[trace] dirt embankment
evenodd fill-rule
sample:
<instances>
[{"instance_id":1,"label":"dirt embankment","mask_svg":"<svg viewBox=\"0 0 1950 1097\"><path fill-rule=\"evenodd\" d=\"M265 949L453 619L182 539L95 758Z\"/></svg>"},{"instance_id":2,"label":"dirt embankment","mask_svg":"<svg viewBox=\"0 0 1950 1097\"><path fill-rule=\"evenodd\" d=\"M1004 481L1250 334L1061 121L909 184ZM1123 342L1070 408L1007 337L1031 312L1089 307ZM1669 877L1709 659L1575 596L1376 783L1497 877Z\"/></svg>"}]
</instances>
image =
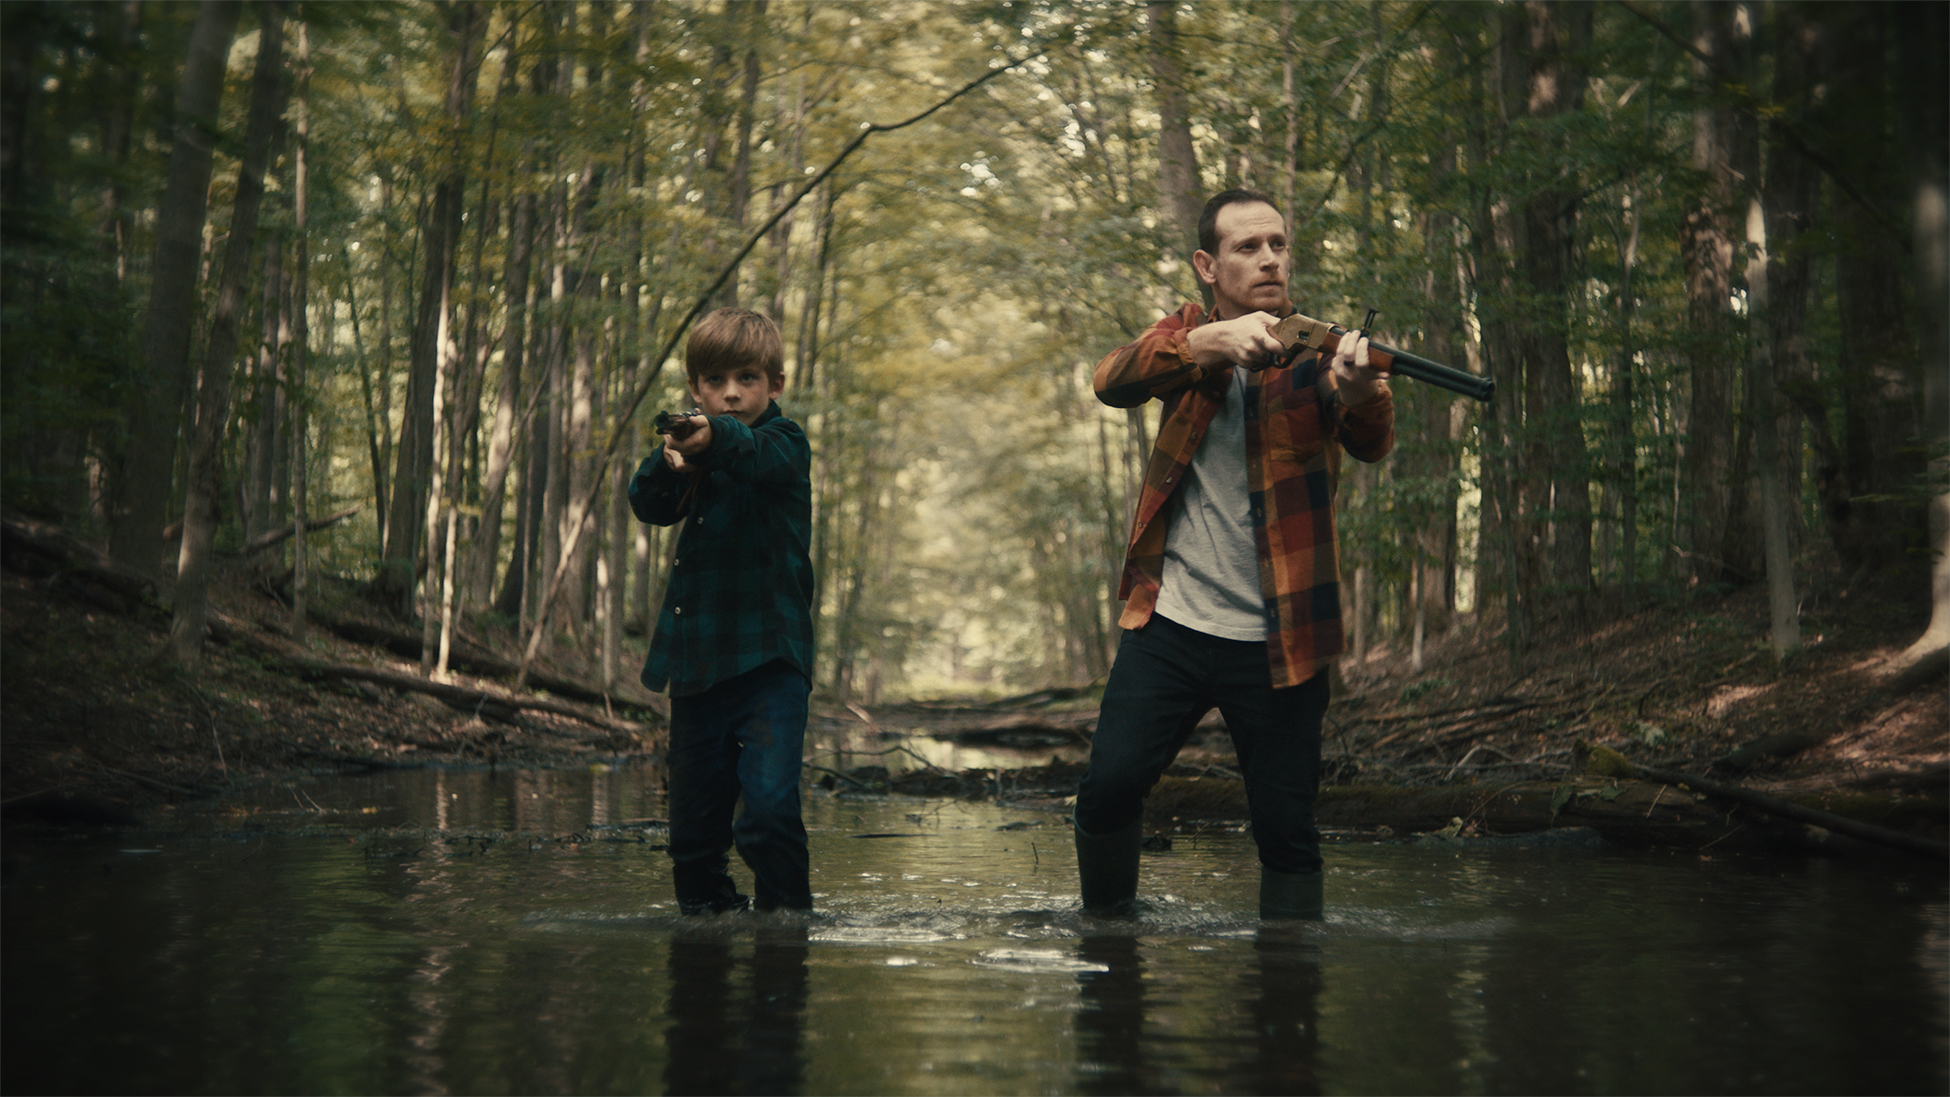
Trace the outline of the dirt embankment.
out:
<instances>
[{"instance_id":1,"label":"dirt embankment","mask_svg":"<svg viewBox=\"0 0 1950 1097\"><path fill-rule=\"evenodd\" d=\"M1616 839L1710 849L1786 841L1835 849L1877 844L1816 821L1670 781L1599 774L1581 761L1580 747L1607 747L1658 773L1696 776L1941 845L1950 808L1950 712L1942 680L1903 693L1890 690L1879 670L1925 622L1911 585L1892 581L1821 593L1803 607L1807 650L1783 668L1765 651L1765 603L1758 589L1659 603L1582 627L1559 625L1514 659L1493 624L1466 621L1429 644L1419 672L1399 650L1378 649L1346 666L1327 724L1321 822L1329 828L1461 838L1582 825ZM447 681L429 684L419 670L417 630L372 609L349 584L323 583L301 642L275 584L244 560L225 565L214 593L213 641L194 680L156 660L168 623L151 589L104 569L97 555L45 528L8 521L0 559L0 788L10 817L79 823L132 822L163 801L212 796L228 784L309 770L431 765L561 766L655 759L661 747L662 703L627 679L606 693L570 643L530 672L537 689L511 688L518 638L481 622L463 631ZM1096 705L1088 689L1054 689L994 703L816 704L815 730L851 726L888 740L919 734L996 748L1023 764L956 774L920 767L814 772L814 780L848 789L1059 800L1074 788L1075 764L1045 764L1037 750L1088 743ZM1245 819L1244 798L1221 722L1212 716L1150 799L1151 825L1160 830Z\"/></svg>"}]
</instances>

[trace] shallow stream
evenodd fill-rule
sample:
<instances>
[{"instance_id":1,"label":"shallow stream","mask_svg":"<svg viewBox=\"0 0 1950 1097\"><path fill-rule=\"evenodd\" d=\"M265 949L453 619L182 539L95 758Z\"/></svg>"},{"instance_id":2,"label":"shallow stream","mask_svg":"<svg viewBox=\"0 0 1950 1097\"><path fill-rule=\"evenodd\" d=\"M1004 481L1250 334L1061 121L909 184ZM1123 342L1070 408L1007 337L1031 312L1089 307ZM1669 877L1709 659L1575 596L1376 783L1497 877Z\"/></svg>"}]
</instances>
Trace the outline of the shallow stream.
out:
<instances>
[{"instance_id":1,"label":"shallow stream","mask_svg":"<svg viewBox=\"0 0 1950 1097\"><path fill-rule=\"evenodd\" d=\"M1944 1093L1950 1086L1950 913L1942 870L1589 848L1540 850L1346 843L1328 849L1327 922L1270 928L1253 917L1258 872L1250 838L1230 830L1176 835L1171 850L1144 855L1145 917L1121 924L1080 917L1066 824L1051 810L932 800L809 796L816 914L682 919L674 908L654 769L567 773L406 773L262 787L217 816L187 814L178 827L83 839L10 834L4 905L5 1092L310 1093Z\"/></svg>"}]
</instances>

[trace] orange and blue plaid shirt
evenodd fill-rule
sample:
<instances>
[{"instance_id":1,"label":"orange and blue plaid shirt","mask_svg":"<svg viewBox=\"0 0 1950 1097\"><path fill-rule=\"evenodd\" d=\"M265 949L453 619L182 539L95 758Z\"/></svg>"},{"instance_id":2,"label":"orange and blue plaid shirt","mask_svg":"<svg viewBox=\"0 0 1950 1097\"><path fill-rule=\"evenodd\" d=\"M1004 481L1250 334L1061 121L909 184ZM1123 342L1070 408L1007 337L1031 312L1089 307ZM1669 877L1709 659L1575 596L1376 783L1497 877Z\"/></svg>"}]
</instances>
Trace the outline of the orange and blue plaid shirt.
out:
<instances>
[{"instance_id":1,"label":"orange and blue plaid shirt","mask_svg":"<svg viewBox=\"0 0 1950 1097\"><path fill-rule=\"evenodd\" d=\"M1310 349L1289 367L1249 373L1245 400L1248 489L1268 624L1267 647L1272 686L1282 688L1303 684L1344 649L1333 504L1341 450L1370 463L1388 455L1394 443L1393 399L1384 385L1379 396L1352 408L1342 404L1331 368ZM1111 407L1134 408L1156 397L1164 403L1164 413L1133 518L1118 594L1126 602L1118 625L1135 630L1150 621L1161 584L1172 500L1231 383L1233 365L1202 369L1191 359L1186 333L1211 319L1199 304L1189 303L1149 328L1137 341L1110 353L1095 368L1093 383L1099 399Z\"/></svg>"}]
</instances>

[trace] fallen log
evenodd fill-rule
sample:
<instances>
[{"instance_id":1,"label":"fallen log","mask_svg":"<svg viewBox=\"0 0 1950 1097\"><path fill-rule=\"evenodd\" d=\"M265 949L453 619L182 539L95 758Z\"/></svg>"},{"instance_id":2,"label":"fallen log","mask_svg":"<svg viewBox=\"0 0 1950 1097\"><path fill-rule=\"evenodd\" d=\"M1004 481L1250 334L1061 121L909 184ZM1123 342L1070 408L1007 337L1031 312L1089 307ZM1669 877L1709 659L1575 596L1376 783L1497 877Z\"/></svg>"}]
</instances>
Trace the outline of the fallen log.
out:
<instances>
[{"instance_id":1,"label":"fallen log","mask_svg":"<svg viewBox=\"0 0 1950 1097\"><path fill-rule=\"evenodd\" d=\"M403 658L418 660L422 657L423 639L421 634L374 623L342 618L321 610L312 610L310 620L341 638L359 644L382 647ZM471 650L457 645L449 655L449 665L453 669L479 677L515 678L519 666L483 651ZM532 668L527 680L530 686L593 704L609 704L610 700L599 687ZM620 683L614 699L624 703L667 714L662 697L647 693L632 677Z\"/></svg>"},{"instance_id":2,"label":"fallen log","mask_svg":"<svg viewBox=\"0 0 1950 1097\"><path fill-rule=\"evenodd\" d=\"M639 734L645 726L568 703L457 687L398 672L322 661L295 653L258 635L254 628L236 618L212 611L207 629L214 638L247 646L314 676L365 681L432 695L457 708L479 708L485 713L527 710L566 716L619 732ZM0 517L0 543L10 553L21 551L52 562L61 575L88 580L120 595L129 602L124 612L156 604L155 581L121 568L85 544L44 523L10 513ZM606 705L607 700L601 691L568 679L532 677L534 684L557 694ZM374 628L359 641L381 643L410 658L419 657L419 636ZM514 673L514 666L489 656L479 656L479 672L485 676ZM314 617L336 632L344 623ZM631 703L643 704L648 695L623 697ZM318 520L327 524L359 509ZM647 707L656 708L654 698Z\"/></svg>"},{"instance_id":3,"label":"fallen log","mask_svg":"<svg viewBox=\"0 0 1950 1097\"><path fill-rule=\"evenodd\" d=\"M1400 837L1439 833L1462 819L1472 835L1544 834L1571 826L1592 830L1608 841L1624 845L1703 849L1748 850L1770 848L1777 839L1727 816L1726 810L1692 795L1677 795L1657 784L1627 782L1625 787L1604 788L1600 781L1568 790L1562 780L1497 785L1412 786L1369 784L1322 786L1316 805L1316 820L1323 828L1385 828ZM1154 787L1144 806L1149 826L1167 827L1182 823L1245 821L1250 815L1243 782L1232 778L1166 776Z\"/></svg>"},{"instance_id":4,"label":"fallen log","mask_svg":"<svg viewBox=\"0 0 1950 1097\"><path fill-rule=\"evenodd\" d=\"M294 536L294 526L286 524L267 530L253 538L239 551L238 556L249 556ZM363 507L353 506L334 514L307 520L306 532L314 532L332 526L359 512Z\"/></svg>"},{"instance_id":5,"label":"fallen log","mask_svg":"<svg viewBox=\"0 0 1950 1097\"><path fill-rule=\"evenodd\" d=\"M1032 749L1089 742L1096 723L1097 713L1093 711L1059 714L1026 713L1011 717L990 717L966 721L944 719L927 728L924 733L935 740L962 744L1021 749Z\"/></svg>"},{"instance_id":6,"label":"fallen log","mask_svg":"<svg viewBox=\"0 0 1950 1097\"><path fill-rule=\"evenodd\" d=\"M247 623L213 612L209 626L212 638L241 646L276 659L309 676L352 681L363 681L432 696L452 707L495 718L506 718L520 711L532 711L564 716L620 733L639 735L647 730L644 724L616 719L583 706L560 701L500 693L435 681L390 669L329 662L290 652L280 645L256 636Z\"/></svg>"},{"instance_id":7,"label":"fallen log","mask_svg":"<svg viewBox=\"0 0 1950 1097\"><path fill-rule=\"evenodd\" d=\"M126 569L108 560L92 548L44 523L12 514L0 519L0 539L9 553L24 552L52 563L58 574L84 579L113 592L127 600L129 609L144 605L156 605L157 585L154 579Z\"/></svg>"},{"instance_id":8,"label":"fallen log","mask_svg":"<svg viewBox=\"0 0 1950 1097\"><path fill-rule=\"evenodd\" d=\"M1517 712L1545 706L1559 699L1527 700L1499 697L1483 703L1429 713L1365 717L1355 721L1354 726L1364 723L1379 725L1391 723L1421 722L1384 735L1369 745L1369 749L1377 749L1404 737L1445 728L1450 729L1422 746L1429 746L1479 733L1476 726L1486 721L1500 721Z\"/></svg>"},{"instance_id":9,"label":"fallen log","mask_svg":"<svg viewBox=\"0 0 1950 1097\"><path fill-rule=\"evenodd\" d=\"M1816 825L1828 830L1925 856L1950 859L1950 845L1797 804L1743 787L1698 776L1637 765L1617 751L1580 739L1575 746L1587 773L1603 776L1649 780L1747 804L1772 814Z\"/></svg>"},{"instance_id":10,"label":"fallen log","mask_svg":"<svg viewBox=\"0 0 1950 1097\"><path fill-rule=\"evenodd\" d=\"M1837 729L1833 727L1809 727L1768 735L1749 742L1714 761L1713 767L1738 773L1750 769L1765 761L1789 757L1823 744L1834 735Z\"/></svg>"}]
</instances>

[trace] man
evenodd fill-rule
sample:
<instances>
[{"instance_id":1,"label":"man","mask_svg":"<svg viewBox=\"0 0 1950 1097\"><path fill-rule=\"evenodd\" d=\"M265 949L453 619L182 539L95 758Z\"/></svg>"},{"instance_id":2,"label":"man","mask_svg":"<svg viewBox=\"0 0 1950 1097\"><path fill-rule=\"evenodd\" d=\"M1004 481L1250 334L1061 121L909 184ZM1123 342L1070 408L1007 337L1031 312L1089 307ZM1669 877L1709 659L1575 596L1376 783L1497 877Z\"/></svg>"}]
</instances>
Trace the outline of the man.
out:
<instances>
[{"instance_id":1,"label":"man","mask_svg":"<svg viewBox=\"0 0 1950 1097\"><path fill-rule=\"evenodd\" d=\"M1217 706L1235 745L1262 867L1260 917L1320 919L1323 907L1319 837L1314 818L1330 660L1343 650L1332 501L1341 448L1363 461L1379 461L1393 446L1393 407L1385 375L1368 365L1368 338L1346 338L1328 363L1309 350L1285 366L1271 326L1292 310L1287 289L1291 258L1285 221L1269 197L1252 191L1229 190L1210 198L1201 216L1194 270L1214 296L1211 312L1191 302L1101 361L1093 377L1098 399L1115 408L1162 400L1164 413L1135 514L1119 589L1125 633L1108 681L1089 763L1079 785L1074 824L1084 910L1094 914L1124 914L1135 906L1143 801L1204 714Z\"/></svg>"}]
</instances>

